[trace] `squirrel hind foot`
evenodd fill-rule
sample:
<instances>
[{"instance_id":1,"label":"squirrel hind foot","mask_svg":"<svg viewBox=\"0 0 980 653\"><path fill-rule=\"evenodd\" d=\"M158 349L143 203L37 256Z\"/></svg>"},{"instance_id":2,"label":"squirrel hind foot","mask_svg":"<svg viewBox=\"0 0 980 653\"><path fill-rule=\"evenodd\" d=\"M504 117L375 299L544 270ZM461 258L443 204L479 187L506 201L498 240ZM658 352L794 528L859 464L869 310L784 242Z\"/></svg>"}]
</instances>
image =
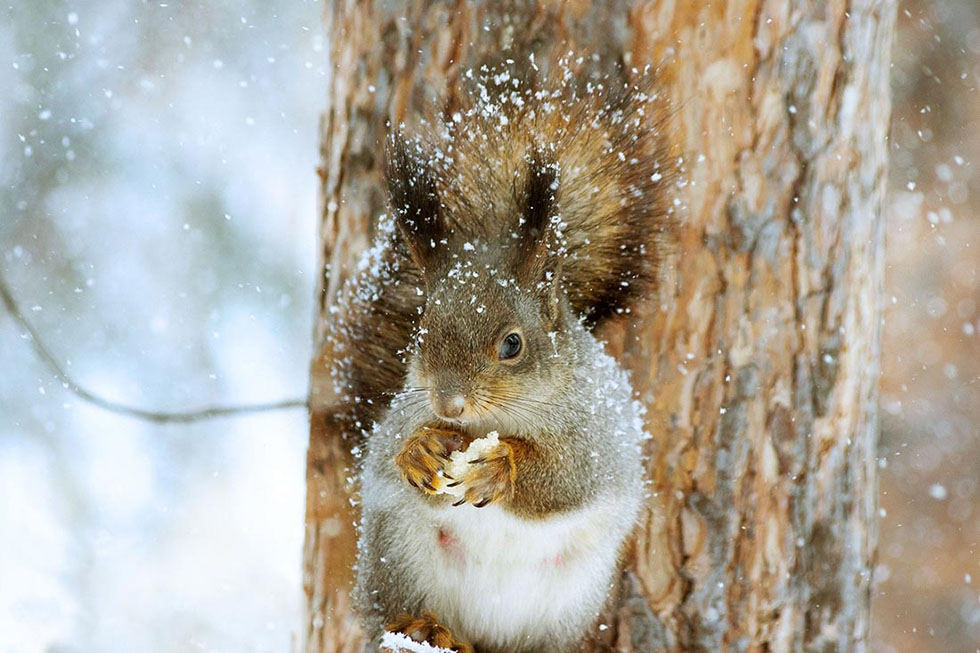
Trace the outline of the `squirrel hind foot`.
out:
<instances>
[{"instance_id":1,"label":"squirrel hind foot","mask_svg":"<svg viewBox=\"0 0 980 653\"><path fill-rule=\"evenodd\" d=\"M425 612L417 618L410 614L402 614L386 626L386 631L402 634L418 642L422 642L441 649L445 649L462 653L474 653L471 645L454 637L450 629L440 624L436 615L431 612Z\"/></svg>"}]
</instances>

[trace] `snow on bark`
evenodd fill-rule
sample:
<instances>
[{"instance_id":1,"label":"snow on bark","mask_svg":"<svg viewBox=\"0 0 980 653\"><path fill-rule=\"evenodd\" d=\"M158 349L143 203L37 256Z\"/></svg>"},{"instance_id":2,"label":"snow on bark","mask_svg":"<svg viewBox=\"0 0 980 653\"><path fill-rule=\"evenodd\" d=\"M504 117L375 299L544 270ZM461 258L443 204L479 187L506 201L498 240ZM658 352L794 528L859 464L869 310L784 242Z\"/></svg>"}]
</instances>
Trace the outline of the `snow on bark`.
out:
<instances>
[{"instance_id":1,"label":"snow on bark","mask_svg":"<svg viewBox=\"0 0 980 653\"><path fill-rule=\"evenodd\" d=\"M594 48L602 61L660 65L666 94L678 105L673 128L685 155L689 174L677 200L686 207L675 272L656 302L604 332L611 352L630 370L638 398L646 404L652 491L615 599L595 635L595 646L630 651L706 649L864 650L867 631L876 512L877 386L881 308L882 220L890 95L888 69L895 8L894 0L686 2L615 2L596 10L577 4L545 5L514 21L495 3L391 3L380 6L341 0L328 13L334 68L323 126L322 286L316 332L319 346L337 311L337 297L383 210L380 161L385 119L397 124L421 111L424 99L453 83L471 62L535 33L544 49L561 35L564 48ZM359 651L364 646L349 604L356 512L348 483L354 461L331 411L340 398L329 379L331 348L318 348L312 367L313 413L308 468L306 572L307 651Z\"/></svg>"}]
</instances>

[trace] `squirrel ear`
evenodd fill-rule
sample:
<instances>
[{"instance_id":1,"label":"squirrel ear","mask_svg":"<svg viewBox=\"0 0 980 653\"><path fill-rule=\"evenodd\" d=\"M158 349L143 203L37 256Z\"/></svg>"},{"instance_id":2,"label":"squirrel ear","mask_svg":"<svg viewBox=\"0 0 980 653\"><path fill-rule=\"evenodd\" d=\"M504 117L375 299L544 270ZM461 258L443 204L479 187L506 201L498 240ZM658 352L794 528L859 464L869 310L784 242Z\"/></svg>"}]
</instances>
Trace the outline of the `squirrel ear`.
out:
<instances>
[{"instance_id":1,"label":"squirrel ear","mask_svg":"<svg viewBox=\"0 0 980 653\"><path fill-rule=\"evenodd\" d=\"M528 174L523 195L522 215L518 230L518 244L516 254L516 268L522 280L529 284L550 283L558 278L560 259L557 252L551 250L556 244L558 234L555 233L552 217L557 186L557 171L556 166L544 162L536 152L530 156Z\"/></svg>"},{"instance_id":2,"label":"squirrel ear","mask_svg":"<svg viewBox=\"0 0 980 653\"><path fill-rule=\"evenodd\" d=\"M390 205L393 211L395 223L399 233L406 245L411 258L424 274L431 266L436 248L445 237L445 224L441 214L441 208L435 177L426 160L421 143L418 139L407 139L400 133L393 130L387 140L385 178Z\"/></svg>"}]
</instances>

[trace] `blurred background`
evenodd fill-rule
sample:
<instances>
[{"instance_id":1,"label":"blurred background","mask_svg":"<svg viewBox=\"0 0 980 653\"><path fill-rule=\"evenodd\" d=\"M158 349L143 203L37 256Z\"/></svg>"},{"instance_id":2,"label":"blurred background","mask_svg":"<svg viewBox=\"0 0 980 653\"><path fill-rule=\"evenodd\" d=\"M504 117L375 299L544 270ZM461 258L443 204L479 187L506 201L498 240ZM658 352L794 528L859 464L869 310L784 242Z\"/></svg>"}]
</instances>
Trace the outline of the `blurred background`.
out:
<instances>
[{"instance_id":1,"label":"blurred background","mask_svg":"<svg viewBox=\"0 0 980 653\"><path fill-rule=\"evenodd\" d=\"M881 388L880 497L879 551L873 607L872 648L877 651L980 651L980 276L980 90L980 3L976 0L900 0L893 60L893 108L889 192L886 214L886 297Z\"/></svg>"},{"instance_id":2,"label":"blurred background","mask_svg":"<svg viewBox=\"0 0 980 653\"><path fill-rule=\"evenodd\" d=\"M154 409L191 409L205 404L305 397L310 353L315 245L317 126L327 82L320 2L254 0L175 2L17 0L0 8L0 268L25 312L78 382L116 400ZM76 399L39 362L19 329L0 305L0 652L63 651L288 651L299 620L307 420L303 409L182 425L157 425L108 413Z\"/></svg>"},{"instance_id":3,"label":"blurred background","mask_svg":"<svg viewBox=\"0 0 980 653\"><path fill-rule=\"evenodd\" d=\"M320 3L310 0L167 2L22 0L0 9L0 269L26 314L76 380L110 398L150 409L185 410L208 404L302 398L306 391L314 287L317 124L328 76ZM99 410L66 391L31 351L25 334L4 311L0 312L0 653L43 651L290 651L299 621L307 417L301 409L190 424L157 425ZM894 56L894 111L887 225L886 315L882 388L881 515L872 640L875 651L974 651L980 641L980 223L980 2L902 0Z\"/></svg>"}]
</instances>

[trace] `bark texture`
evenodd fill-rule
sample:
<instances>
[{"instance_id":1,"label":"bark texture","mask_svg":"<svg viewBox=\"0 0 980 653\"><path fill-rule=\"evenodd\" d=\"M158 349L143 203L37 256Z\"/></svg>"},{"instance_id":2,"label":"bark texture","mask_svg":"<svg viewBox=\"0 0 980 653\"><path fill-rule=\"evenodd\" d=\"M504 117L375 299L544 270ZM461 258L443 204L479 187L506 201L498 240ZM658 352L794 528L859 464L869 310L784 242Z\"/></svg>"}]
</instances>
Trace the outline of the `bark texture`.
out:
<instances>
[{"instance_id":1,"label":"bark texture","mask_svg":"<svg viewBox=\"0 0 980 653\"><path fill-rule=\"evenodd\" d=\"M476 61L519 40L593 51L636 67L656 65L675 108L672 127L688 173L677 197L684 206L675 266L661 294L627 321L603 330L611 352L630 370L637 395L649 408L651 496L615 597L590 648L642 652L661 650L862 650L865 646L875 541L877 412L883 240L882 218L889 112L889 57L895 10L894 0L705 0L520 3L521 21L509 20L515 3L337 0L326 10L333 70L322 127L321 270L311 390L314 406L309 450L304 579L306 598L304 645L307 651L360 651L364 646L348 600L356 541L351 452L337 409L346 400L328 378L332 355L323 334L344 310L340 290L371 238L374 219L385 210L381 181L384 122L405 120Z\"/></svg>"}]
</instances>

